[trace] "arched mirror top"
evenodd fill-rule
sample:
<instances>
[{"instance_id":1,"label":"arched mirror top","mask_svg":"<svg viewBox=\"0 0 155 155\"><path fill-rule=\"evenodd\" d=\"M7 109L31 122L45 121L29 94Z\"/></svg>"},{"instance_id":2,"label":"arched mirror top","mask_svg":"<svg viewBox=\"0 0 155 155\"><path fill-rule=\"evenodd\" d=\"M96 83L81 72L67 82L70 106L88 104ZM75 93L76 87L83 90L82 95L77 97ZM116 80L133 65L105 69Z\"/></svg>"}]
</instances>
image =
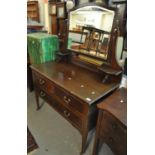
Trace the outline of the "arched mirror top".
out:
<instances>
[{"instance_id":1,"label":"arched mirror top","mask_svg":"<svg viewBox=\"0 0 155 155\"><path fill-rule=\"evenodd\" d=\"M69 30L80 30L80 26L82 28L83 26L87 27L91 27L102 30L107 32L111 32L112 28L113 21L115 13L114 10L111 10L100 6L94 5L96 6L84 6L75 10L71 11L70 10L69 17L70 17L69 24Z\"/></svg>"},{"instance_id":2,"label":"arched mirror top","mask_svg":"<svg viewBox=\"0 0 155 155\"><path fill-rule=\"evenodd\" d=\"M67 49L75 53L80 57L87 56L87 57L96 59L102 61L98 64L109 63L111 63L110 62L112 51L111 46L112 48L111 34L112 34L115 16L115 10L117 9L110 7L106 7L102 5L95 3L87 3L89 4L82 5L69 11L68 30L68 45ZM89 58L84 57L84 59L89 61L88 59ZM90 61L94 61L95 60L90 60Z\"/></svg>"}]
</instances>

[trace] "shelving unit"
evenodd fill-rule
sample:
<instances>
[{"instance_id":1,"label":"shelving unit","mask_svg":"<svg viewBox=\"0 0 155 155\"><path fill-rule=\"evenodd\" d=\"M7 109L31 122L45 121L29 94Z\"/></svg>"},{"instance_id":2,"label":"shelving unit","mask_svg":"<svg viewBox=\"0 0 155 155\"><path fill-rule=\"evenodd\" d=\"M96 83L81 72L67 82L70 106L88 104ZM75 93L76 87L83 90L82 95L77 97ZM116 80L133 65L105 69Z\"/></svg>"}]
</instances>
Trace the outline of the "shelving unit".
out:
<instances>
[{"instance_id":1,"label":"shelving unit","mask_svg":"<svg viewBox=\"0 0 155 155\"><path fill-rule=\"evenodd\" d=\"M38 22L40 21L39 15L39 12L38 1L27 1L27 18L29 18L35 21L39 21Z\"/></svg>"}]
</instances>

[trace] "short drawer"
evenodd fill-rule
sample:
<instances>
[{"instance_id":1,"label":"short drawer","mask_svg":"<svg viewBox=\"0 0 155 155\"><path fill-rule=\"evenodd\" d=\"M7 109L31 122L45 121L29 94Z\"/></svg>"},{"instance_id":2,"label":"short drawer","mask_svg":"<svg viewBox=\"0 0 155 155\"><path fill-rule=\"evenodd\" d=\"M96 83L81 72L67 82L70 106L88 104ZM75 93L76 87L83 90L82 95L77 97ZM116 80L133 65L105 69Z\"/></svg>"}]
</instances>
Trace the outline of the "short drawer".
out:
<instances>
[{"instance_id":1,"label":"short drawer","mask_svg":"<svg viewBox=\"0 0 155 155\"><path fill-rule=\"evenodd\" d=\"M55 93L57 97L58 95L58 99L59 97L65 105L73 110L79 111L80 113L84 113L85 112L86 114L86 109L84 104L80 101L68 93L59 88L55 88Z\"/></svg>"},{"instance_id":2,"label":"short drawer","mask_svg":"<svg viewBox=\"0 0 155 155\"><path fill-rule=\"evenodd\" d=\"M102 116L101 128L102 126L101 136L102 134L103 133L107 133L107 134L109 133L115 135L115 138L116 136L119 140L120 139L125 136L123 135L126 133L126 129L124 128L120 122L117 122L119 121L112 116L112 115L105 111L102 111L103 115ZM104 132L102 132L103 130Z\"/></svg>"},{"instance_id":3,"label":"short drawer","mask_svg":"<svg viewBox=\"0 0 155 155\"><path fill-rule=\"evenodd\" d=\"M54 85L46 78L38 73L34 72L33 73L33 80L36 87L39 87L45 91L47 91L45 92L49 94L54 93Z\"/></svg>"},{"instance_id":4,"label":"short drawer","mask_svg":"<svg viewBox=\"0 0 155 155\"><path fill-rule=\"evenodd\" d=\"M56 103L53 97L48 95L45 91L38 88L36 90L39 96L43 99L51 106L55 109L58 107L59 103L57 101Z\"/></svg>"}]
</instances>

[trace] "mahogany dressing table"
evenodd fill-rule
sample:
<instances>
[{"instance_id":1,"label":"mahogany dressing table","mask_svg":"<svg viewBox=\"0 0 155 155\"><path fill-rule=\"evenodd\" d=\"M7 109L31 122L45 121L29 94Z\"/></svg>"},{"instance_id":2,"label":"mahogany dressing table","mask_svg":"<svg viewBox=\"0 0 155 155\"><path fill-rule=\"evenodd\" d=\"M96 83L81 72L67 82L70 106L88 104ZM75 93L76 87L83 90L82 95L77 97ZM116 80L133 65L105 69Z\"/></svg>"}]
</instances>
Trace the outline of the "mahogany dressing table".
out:
<instances>
[{"instance_id":1,"label":"mahogany dressing table","mask_svg":"<svg viewBox=\"0 0 155 155\"><path fill-rule=\"evenodd\" d=\"M97 118L98 111L96 105L98 103L103 99L107 97L113 91L118 88L121 80L122 73L122 69L119 67L115 58L115 50L116 40L118 35L117 30L118 30L114 21L116 17L115 9L107 7L93 3L88 3L90 4L85 4L71 10L69 14L68 29L68 35L66 39L72 40L71 46L66 46L66 51L64 51L65 58L68 53L67 60L68 61L64 61L64 57L54 62L49 62L42 64L34 64L31 66L33 75L33 79L34 83L37 108L38 110L40 108L39 97L41 97L62 116L72 124L80 133L82 137L82 146L81 153L85 153L88 132L95 127ZM93 24L95 19L88 19L88 14L94 11L98 18L98 12L101 16L101 17L107 13L106 17L110 16L111 22L108 27L101 25L101 27L96 27ZM82 29L85 31L86 21L93 25L89 25L86 27L91 27L92 32L84 32L84 35L88 34L87 38L85 38L85 42L76 41L78 39L80 40L83 34L82 30L77 29L78 23L75 23L82 17L80 17L82 13L85 13L81 16L87 19L82 21L83 23ZM90 43L86 45L89 45L84 50L84 52L81 50L85 43L94 40L93 35L99 40L95 44L96 49L93 47L90 48ZM101 53L102 49L102 44L107 36L109 39L105 53ZM80 37L76 35L80 31L79 35L81 35ZM103 27L103 30L97 30ZM73 24L74 20L76 22ZM99 36L101 31L101 36ZM104 32L106 34L104 37ZM88 36L91 35L92 37Z\"/></svg>"}]
</instances>

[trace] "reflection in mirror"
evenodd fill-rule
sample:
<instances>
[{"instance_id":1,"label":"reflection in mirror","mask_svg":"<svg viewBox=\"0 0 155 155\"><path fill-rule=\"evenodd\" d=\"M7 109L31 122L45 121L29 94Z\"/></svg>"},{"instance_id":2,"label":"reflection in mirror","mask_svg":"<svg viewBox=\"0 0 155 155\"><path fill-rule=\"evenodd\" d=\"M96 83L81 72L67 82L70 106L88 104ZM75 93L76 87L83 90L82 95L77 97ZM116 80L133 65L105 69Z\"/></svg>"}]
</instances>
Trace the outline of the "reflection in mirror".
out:
<instances>
[{"instance_id":1,"label":"reflection in mirror","mask_svg":"<svg viewBox=\"0 0 155 155\"><path fill-rule=\"evenodd\" d=\"M70 15L69 26L69 33L68 37L69 41L69 45L68 48L75 52L84 53L92 56L101 58L105 60L107 59L108 53L108 47L110 39L110 33L111 33L114 16L114 11L104 8L97 6L86 6L73 11L71 11L69 15Z\"/></svg>"}]
</instances>

